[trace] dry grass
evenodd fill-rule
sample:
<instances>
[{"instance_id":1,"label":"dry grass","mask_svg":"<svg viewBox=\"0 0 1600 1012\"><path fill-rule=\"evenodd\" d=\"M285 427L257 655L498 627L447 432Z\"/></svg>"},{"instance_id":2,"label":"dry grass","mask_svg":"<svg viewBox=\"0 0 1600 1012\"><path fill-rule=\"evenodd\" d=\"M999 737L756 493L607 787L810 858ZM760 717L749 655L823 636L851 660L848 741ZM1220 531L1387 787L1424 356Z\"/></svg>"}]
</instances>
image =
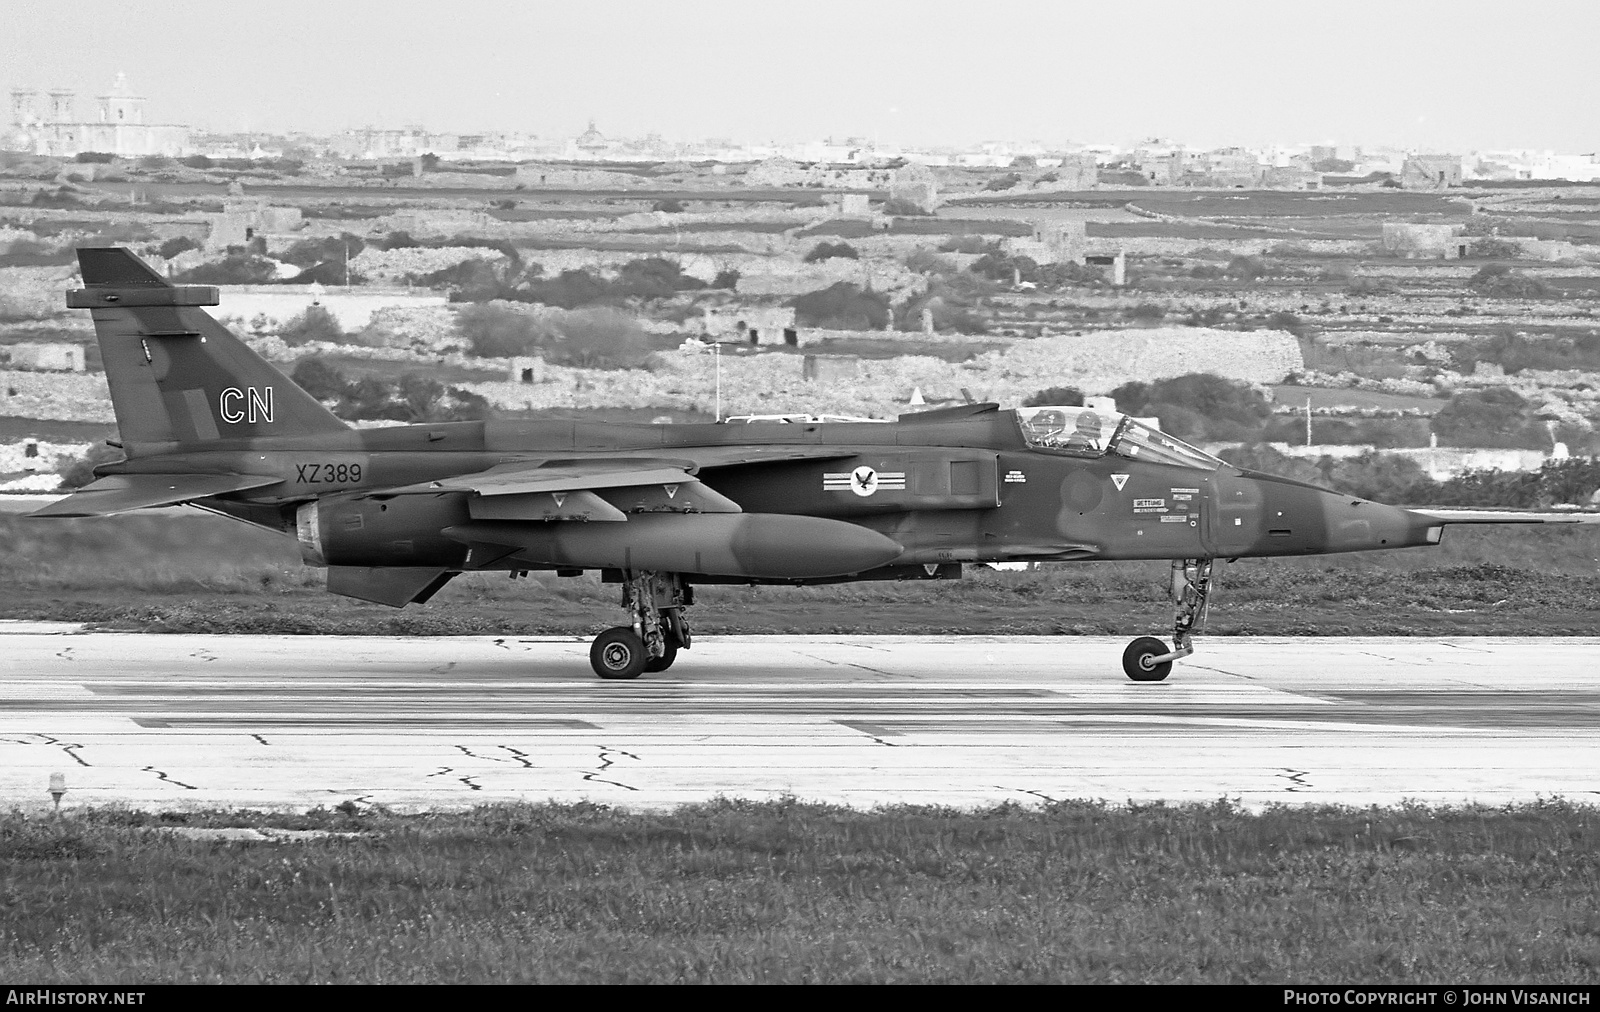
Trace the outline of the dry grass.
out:
<instances>
[{"instance_id":1,"label":"dry grass","mask_svg":"<svg viewBox=\"0 0 1600 1012\"><path fill-rule=\"evenodd\" d=\"M974 812L909 807L860 812L818 805L722 801L662 814L634 814L591 806L496 806L461 815L189 816L190 823L299 825L362 831L359 839L246 845L186 841L151 830L163 817L113 811L85 813L57 822L0 816L0 964L11 978L37 982L1278 982L1593 982L1600 974L1600 917L1593 911L1600 823L1593 810L1552 803L1504 809L1270 809L1254 816L1227 805L1113 809L1089 802Z\"/></svg>"}]
</instances>

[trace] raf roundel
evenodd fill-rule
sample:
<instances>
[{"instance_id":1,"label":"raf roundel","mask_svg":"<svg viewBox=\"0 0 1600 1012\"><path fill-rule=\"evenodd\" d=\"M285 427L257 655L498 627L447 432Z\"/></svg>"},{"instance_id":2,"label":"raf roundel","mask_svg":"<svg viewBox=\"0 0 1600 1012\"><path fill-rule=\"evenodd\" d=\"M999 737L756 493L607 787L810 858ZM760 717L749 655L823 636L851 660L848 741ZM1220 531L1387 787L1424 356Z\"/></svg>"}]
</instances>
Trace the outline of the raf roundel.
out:
<instances>
[{"instance_id":1,"label":"raf roundel","mask_svg":"<svg viewBox=\"0 0 1600 1012\"><path fill-rule=\"evenodd\" d=\"M879 485L878 473L872 468L864 465L855 469L851 474L851 489L856 495L864 497L873 495L877 490Z\"/></svg>"}]
</instances>

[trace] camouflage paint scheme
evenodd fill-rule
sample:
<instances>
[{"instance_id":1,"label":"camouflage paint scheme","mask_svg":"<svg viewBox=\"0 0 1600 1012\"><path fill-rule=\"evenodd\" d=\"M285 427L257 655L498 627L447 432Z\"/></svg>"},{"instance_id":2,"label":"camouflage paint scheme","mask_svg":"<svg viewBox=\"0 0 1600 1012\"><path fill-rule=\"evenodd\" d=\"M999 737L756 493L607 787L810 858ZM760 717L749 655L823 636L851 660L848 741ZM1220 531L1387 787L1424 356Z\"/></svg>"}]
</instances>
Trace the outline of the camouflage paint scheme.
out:
<instances>
[{"instance_id":1,"label":"camouflage paint scheme","mask_svg":"<svg viewBox=\"0 0 1600 1012\"><path fill-rule=\"evenodd\" d=\"M645 574L670 574L680 598L696 582L798 583L846 580L954 578L962 563L1221 558L1318 554L1421 546L1438 542L1445 520L1230 466L1189 448L1178 464L1106 453L1086 456L1031 440L1018 413L987 403L904 415L895 423L706 424L659 425L494 421L351 429L201 309L219 302L214 288L172 286L125 249L80 249L85 289L68 294L68 305L92 311L127 460L97 468L99 480L35 516L88 516L186 501L299 539L306 562L329 567L329 590L394 606L423 601L459 571L552 569L565 576L596 569L625 584Z\"/></svg>"}]
</instances>

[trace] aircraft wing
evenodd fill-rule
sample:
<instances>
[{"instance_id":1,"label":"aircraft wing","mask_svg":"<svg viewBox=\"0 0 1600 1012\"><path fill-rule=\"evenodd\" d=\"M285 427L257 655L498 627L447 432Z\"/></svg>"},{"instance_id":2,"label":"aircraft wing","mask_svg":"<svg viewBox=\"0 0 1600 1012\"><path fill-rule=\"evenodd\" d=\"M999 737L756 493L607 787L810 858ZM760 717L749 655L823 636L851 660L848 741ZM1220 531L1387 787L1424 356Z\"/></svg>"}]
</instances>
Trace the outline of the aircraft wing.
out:
<instances>
[{"instance_id":1,"label":"aircraft wing","mask_svg":"<svg viewBox=\"0 0 1600 1012\"><path fill-rule=\"evenodd\" d=\"M1504 509L1418 508L1408 510L1444 524L1600 524L1600 512L1545 512Z\"/></svg>"},{"instance_id":2,"label":"aircraft wing","mask_svg":"<svg viewBox=\"0 0 1600 1012\"><path fill-rule=\"evenodd\" d=\"M626 522L628 512L742 513L740 505L710 489L691 473L696 469L692 461L610 457L578 460L527 461L504 464L479 472L387 490L386 494L417 494L447 492L472 492L468 511L477 520L578 520L612 522Z\"/></svg>"},{"instance_id":3,"label":"aircraft wing","mask_svg":"<svg viewBox=\"0 0 1600 1012\"><path fill-rule=\"evenodd\" d=\"M283 481L277 476L222 474L116 474L100 478L66 497L27 515L33 517L74 517L103 516L149 507L167 506L218 495L269 486Z\"/></svg>"},{"instance_id":4,"label":"aircraft wing","mask_svg":"<svg viewBox=\"0 0 1600 1012\"><path fill-rule=\"evenodd\" d=\"M467 491L489 496L573 491L645 485L698 482L689 472L693 465L687 461L664 461L656 459L597 458L553 463L533 461L502 464L482 471L385 490L384 494L408 494Z\"/></svg>"}]
</instances>

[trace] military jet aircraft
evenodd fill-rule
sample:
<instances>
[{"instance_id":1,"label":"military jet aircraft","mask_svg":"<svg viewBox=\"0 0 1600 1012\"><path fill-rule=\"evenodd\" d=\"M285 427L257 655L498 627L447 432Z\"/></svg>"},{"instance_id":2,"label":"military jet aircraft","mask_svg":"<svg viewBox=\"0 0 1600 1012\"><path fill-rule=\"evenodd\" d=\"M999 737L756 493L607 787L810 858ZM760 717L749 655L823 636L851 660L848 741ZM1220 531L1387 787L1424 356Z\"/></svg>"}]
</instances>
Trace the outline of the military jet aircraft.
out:
<instances>
[{"instance_id":1,"label":"military jet aircraft","mask_svg":"<svg viewBox=\"0 0 1600 1012\"><path fill-rule=\"evenodd\" d=\"M1536 522L1550 517L1402 509L1233 466L1129 416L1074 406L1002 409L990 402L902 415L896 423L805 421L788 424L623 425L559 421L473 421L355 430L204 312L220 300L215 287L172 285L124 248L79 249L83 289L68 293L68 306L91 310L126 460L97 467L94 482L32 516L82 517L186 503L297 538L306 563L327 568L331 592L397 607L426 601L458 573L495 571L576 576L592 570L619 587L632 624L604 630L592 643L591 665L601 678L627 679L668 668L692 640L686 615L696 584L787 584L958 578L964 563L1170 560L1174 639L1136 638L1123 653L1124 672L1135 681L1161 681L1188 654L1212 592L1214 560L1406 548L1437 544L1448 522Z\"/></svg>"}]
</instances>

